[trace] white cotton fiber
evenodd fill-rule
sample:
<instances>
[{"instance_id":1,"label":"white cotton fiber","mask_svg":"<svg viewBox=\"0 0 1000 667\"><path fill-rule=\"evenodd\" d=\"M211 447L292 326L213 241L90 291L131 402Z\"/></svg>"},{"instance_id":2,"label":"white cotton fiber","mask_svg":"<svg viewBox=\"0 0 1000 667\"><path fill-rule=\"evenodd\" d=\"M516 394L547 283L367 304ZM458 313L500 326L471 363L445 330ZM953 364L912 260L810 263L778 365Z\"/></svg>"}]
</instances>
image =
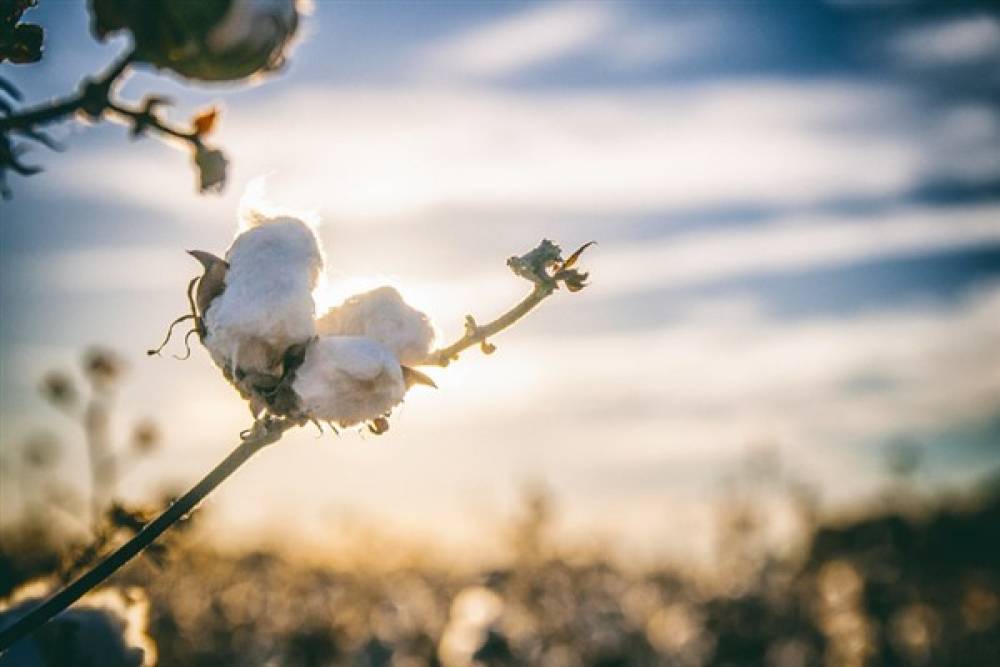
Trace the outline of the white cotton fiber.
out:
<instances>
[{"instance_id":1,"label":"white cotton fiber","mask_svg":"<svg viewBox=\"0 0 1000 667\"><path fill-rule=\"evenodd\" d=\"M257 216L247 230L238 235L226 255L229 266L225 279L225 290L211 304L204 316L207 333L204 343L218 364L251 372L272 372L289 346L307 341L315 332L315 309L312 293L324 264L313 230L294 217L271 217Z\"/></svg>"},{"instance_id":2,"label":"white cotton fiber","mask_svg":"<svg viewBox=\"0 0 1000 667\"><path fill-rule=\"evenodd\" d=\"M434 330L426 315L405 303L398 291L388 285L353 296L340 305L330 309L317 321L316 328L319 335L364 336L374 339L386 347L405 365L414 365L426 359L434 340Z\"/></svg>"},{"instance_id":3,"label":"white cotton fiber","mask_svg":"<svg viewBox=\"0 0 1000 667\"><path fill-rule=\"evenodd\" d=\"M324 336L313 341L307 349L302 365L298 368L292 387L299 399L299 408L306 414L315 419L334 422L347 427L381 416L402 401L405 389L400 362L386 347L371 338L356 336Z\"/></svg>"}]
</instances>

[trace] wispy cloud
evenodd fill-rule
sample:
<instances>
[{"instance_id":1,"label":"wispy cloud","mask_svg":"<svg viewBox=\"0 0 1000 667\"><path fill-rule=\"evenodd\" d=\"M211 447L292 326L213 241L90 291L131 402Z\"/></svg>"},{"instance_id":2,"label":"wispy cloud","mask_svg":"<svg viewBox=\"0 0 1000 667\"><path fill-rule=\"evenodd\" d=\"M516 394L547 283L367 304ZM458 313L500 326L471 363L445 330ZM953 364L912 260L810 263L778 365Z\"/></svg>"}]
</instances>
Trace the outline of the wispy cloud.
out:
<instances>
[{"instance_id":1,"label":"wispy cloud","mask_svg":"<svg viewBox=\"0 0 1000 667\"><path fill-rule=\"evenodd\" d=\"M578 52L590 46L618 21L618 10L610 3L558 3L554 2L519 12L505 19L467 30L431 48L425 55L425 66L433 72L485 77L495 77L508 75L528 67L555 60Z\"/></svg>"},{"instance_id":2,"label":"wispy cloud","mask_svg":"<svg viewBox=\"0 0 1000 667\"><path fill-rule=\"evenodd\" d=\"M723 23L719 16L676 16L667 21L640 16L636 8L625 3L595 2L553 2L519 11L505 18L477 27L467 28L425 49L418 62L424 74L436 79L447 78L489 80L500 79L554 63L569 57L586 56L620 69L640 68L654 64L690 60L712 53L721 42Z\"/></svg>"},{"instance_id":3,"label":"wispy cloud","mask_svg":"<svg viewBox=\"0 0 1000 667\"><path fill-rule=\"evenodd\" d=\"M848 217L829 216L817 218L791 216L784 220L747 229L712 231L687 238L637 244L604 250L592 260L603 276L600 290L615 293L644 289L687 287L725 279L771 272L808 270L865 260L894 258L929 252L1000 243L1000 206L984 205L957 209L903 209L887 215Z\"/></svg>"},{"instance_id":4,"label":"wispy cloud","mask_svg":"<svg viewBox=\"0 0 1000 667\"><path fill-rule=\"evenodd\" d=\"M913 112L912 99L898 90L833 81L805 84L775 80L705 85L672 93L647 90L576 93L560 92L521 93L459 89L421 88L293 92L256 107L231 109L220 142L231 147L236 176L273 171L272 192L298 205L317 208L340 223L422 222L449 211L621 216L647 212L738 204L797 207L842 198L898 196L933 178L982 180L1000 175L1000 126L995 109L971 107L964 116L944 123ZM178 202L191 188L189 174L177 168L156 181L136 181L134 174L155 169L156 158L116 153L84 158L102 163L102 170L68 169L74 178L59 186L88 193L99 179L102 191L179 215ZM272 141L269 132L277 115L283 117L281 141ZM323 124L314 123L316 109L323 109Z\"/></svg>"},{"instance_id":5,"label":"wispy cloud","mask_svg":"<svg viewBox=\"0 0 1000 667\"><path fill-rule=\"evenodd\" d=\"M1000 20L994 16L982 15L957 18L922 25L904 30L890 42L890 48L895 55L907 64L919 66L959 65L972 63L1000 65Z\"/></svg>"},{"instance_id":6,"label":"wispy cloud","mask_svg":"<svg viewBox=\"0 0 1000 667\"><path fill-rule=\"evenodd\" d=\"M139 247L102 246L61 251L55 251L13 258L6 270L28 283L23 286L38 294L57 292L72 294L157 291L176 287L178 280L194 272L195 267L183 251L173 246L143 246Z\"/></svg>"}]
</instances>

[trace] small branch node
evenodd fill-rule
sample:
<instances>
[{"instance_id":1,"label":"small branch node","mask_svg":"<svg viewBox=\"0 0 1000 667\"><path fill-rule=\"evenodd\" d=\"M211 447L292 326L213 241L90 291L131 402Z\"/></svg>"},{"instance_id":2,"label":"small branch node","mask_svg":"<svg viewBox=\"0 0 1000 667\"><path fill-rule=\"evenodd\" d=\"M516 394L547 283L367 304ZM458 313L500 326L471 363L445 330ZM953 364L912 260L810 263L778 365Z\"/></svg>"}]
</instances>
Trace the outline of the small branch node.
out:
<instances>
[{"instance_id":1,"label":"small branch node","mask_svg":"<svg viewBox=\"0 0 1000 667\"><path fill-rule=\"evenodd\" d=\"M453 344L432 352L421 365L447 366L451 361L457 360L459 353L477 344L484 354L492 354L497 348L487 340L514 324L555 291L561 282L570 292L577 292L585 287L588 274L579 272L573 267L581 255L594 242L586 243L564 260L559 246L546 239L534 249L523 255L509 258L507 264L514 274L531 282L534 288L522 301L494 320L484 325L479 325L471 314L465 317L465 334Z\"/></svg>"}]
</instances>

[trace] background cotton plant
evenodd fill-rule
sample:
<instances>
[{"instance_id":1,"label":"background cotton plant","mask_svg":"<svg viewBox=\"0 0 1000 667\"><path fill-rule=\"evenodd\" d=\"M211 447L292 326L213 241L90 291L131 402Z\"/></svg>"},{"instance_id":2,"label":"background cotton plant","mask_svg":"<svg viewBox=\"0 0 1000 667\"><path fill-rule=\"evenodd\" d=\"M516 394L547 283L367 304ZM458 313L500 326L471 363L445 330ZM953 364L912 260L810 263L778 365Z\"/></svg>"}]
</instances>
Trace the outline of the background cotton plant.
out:
<instances>
[{"instance_id":1,"label":"background cotton plant","mask_svg":"<svg viewBox=\"0 0 1000 667\"><path fill-rule=\"evenodd\" d=\"M156 645L148 634L149 602L143 590L136 587L99 589L85 596L78 605L62 614L29 640L22 642L0 656L0 667L55 667L59 665L82 665L98 667L152 667L158 663ZM41 582L29 582L14 592L6 608L0 608L0 630L8 627L38 604L46 586Z\"/></svg>"}]
</instances>

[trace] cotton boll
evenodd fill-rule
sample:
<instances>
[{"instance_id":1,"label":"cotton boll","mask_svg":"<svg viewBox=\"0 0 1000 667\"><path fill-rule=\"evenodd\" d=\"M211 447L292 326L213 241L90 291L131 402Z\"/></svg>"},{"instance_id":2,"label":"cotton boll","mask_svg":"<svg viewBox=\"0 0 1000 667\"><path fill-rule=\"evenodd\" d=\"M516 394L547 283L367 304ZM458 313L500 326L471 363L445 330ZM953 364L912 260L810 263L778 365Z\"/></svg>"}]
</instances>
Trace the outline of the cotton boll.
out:
<instances>
[{"instance_id":1,"label":"cotton boll","mask_svg":"<svg viewBox=\"0 0 1000 667\"><path fill-rule=\"evenodd\" d=\"M239 381L241 374L253 373L280 376L282 357L289 347L307 342L315 333L315 308L312 295L324 263L312 229L298 219L290 217L261 218L235 239L226 256L228 264L223 292L213 299L204 316L206 335L203 341L217 364L233 372Z\"/></svg>"},{"instance_id":2,"label":"cotton boll","mask_svg":"<svg viewBox=\"0 0 1000 667\"><path fill-rule=\"evenodd\" d=\"M310 418L335 422L346 427L382 416L402 401L405 391L404 381L399 359L386 347L374 339L360 336L324 336L313 341L307 349L302 365L298 368L292 387L299 400L300 410Z\"/></svg>"},{"instance_id":3,"label":"cotton boll","mask_svg":"<svg viewBox=\"0 0 1000 667\"><path fill-rule=\"evenodd\" d=\"M405 303L398 291L388 285L350 297L344 303L329 310L316 323L318 335L335 335L366 336L379 342L393 352L403 365L415 365L424 360L430 351L434 338L434 331L426 315Z\"/></svg>"},{"instance_id":4,"label":"cotton boll","mask_svg":"<svg viewBox=\"0 0 1000 667\"><path fill-rule=\"evenodd\" d=\"M135 49L134 58L199 81L235 81L277 70L284 63L298 29L301 13L296 0L205 0L182 2L167 0L91 0L92 29L100 40L121 30L131 31Z\"/></svg>"}]
</instances>

